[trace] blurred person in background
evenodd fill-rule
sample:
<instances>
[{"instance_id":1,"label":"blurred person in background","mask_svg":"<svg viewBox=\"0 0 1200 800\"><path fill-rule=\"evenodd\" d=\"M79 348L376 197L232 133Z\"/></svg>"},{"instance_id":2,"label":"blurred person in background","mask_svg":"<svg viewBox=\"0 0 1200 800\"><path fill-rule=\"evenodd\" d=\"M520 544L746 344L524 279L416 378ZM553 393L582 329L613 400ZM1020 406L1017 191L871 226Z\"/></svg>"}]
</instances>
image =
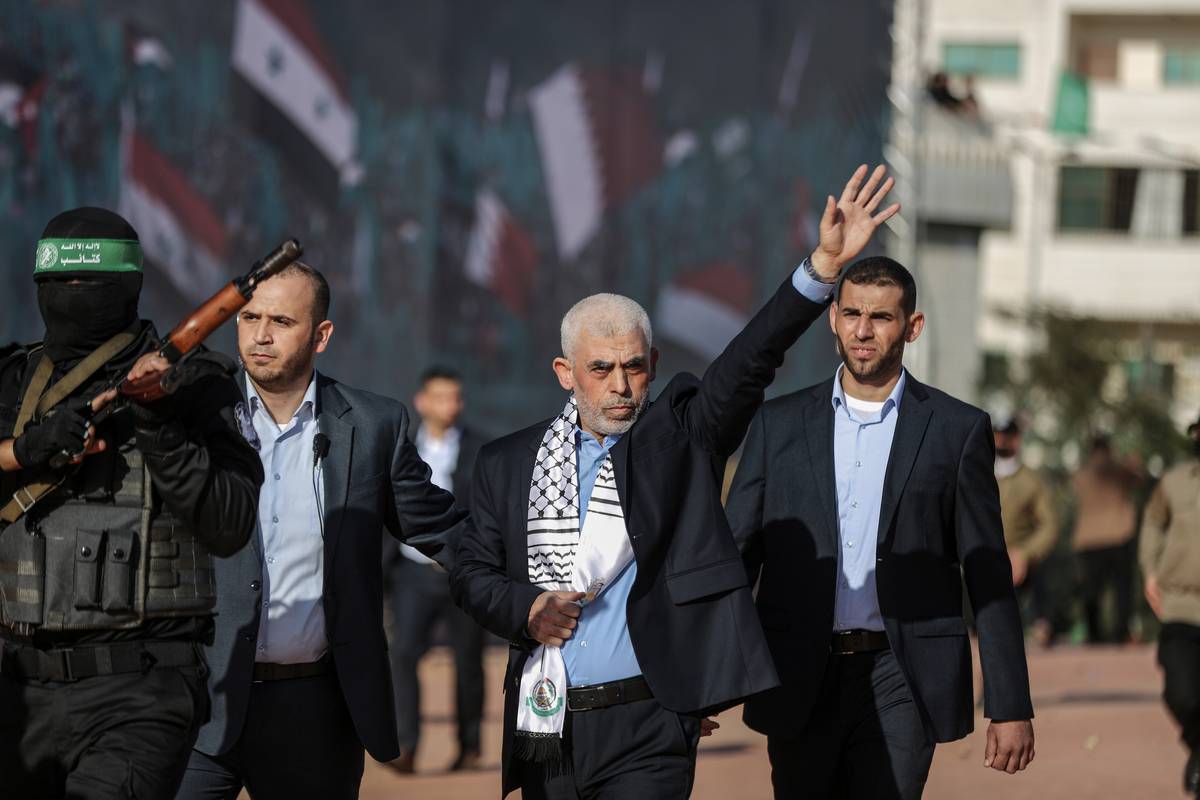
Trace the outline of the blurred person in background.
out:
<instances>
[{"instance_id":1,"label":"blurred person in background","mask_svg":"<svg viewBox=\"0 0 1200 800\"><path fill-rule=\"evenodd\" d=\"M998 485L1004 533L1012 572L1013 581L1024 622L1034 624L1035 637L1044 643L1049 637L1050 626L1046 618L1046 605L1041 591L1042 583L1038 568L1054 547L1058 530L1058 519L1044 477L1021 461L1022 432L1020 420L1016 414L1000 414L995 418L994 435L996 454L994 470Z\"/></svg>"},{"instance_id":2,"label":"blurred person in background","mask_svg":"<svg viewBox=\"0 0 1200 800\"><path fill-rule=\"evenodd\" d=\"M452 602L446 571L414 548L401 544L398 549L389 541L385 543L385 582L391 606L391 667L396 696L396 714L401 756L387 765L400 773L412 773L419 740L420 689L417 666L431 645L436 623L445 620L455 664L455 702L459 752L450 769L454 771L477 768L480 759L484 677L483 664L484 630ZM468 508L470 481L476 457L486 438L459 423L465 406L462 378L450 368L435 366L423 372L413 405L421 420L415 439L418 453L432 471L431 483L454 494L459 507Z\"/></svg>"},{"instance_id":3,"label":"blurred person in background","mask_svg":"<svg viewBox=\"0 0 1200 800\"><path fill-rule=\"evenodd\" d=\"M1139 553L1146 600L1162 624L1158 646L1158 661L1164 673L1164 700L1171 714L1181 727L1182 738L1189 751L1184 774L1185 791L1190 795L1200 797L1200 424L1200 419L1187 428L1194 450L1193 457L1169 470L1153 491L1142 521Z\"/></svg>"},{"instance_id":4,"label":"blurred person in background","mask_svg":"<svg viewBox=\"0 0 1200 800\"><path fill-rule=\"evenodd\" d=\"M1088 644L1129 642L1135 555L1133 543L1137 524L1137 510L1133 495L1141 481L1137 473L1114 458L1108 438L1101 436L1091 440L1087 462L1072 477L1071 482L1076 501L1076 519L1072 542L1078 564L1081 598L1083 602ZM1107 589L1112 589L1115 602L1111 630L1106 630L1102 622L1102 602Z\"/></svg>"}]
</instances>

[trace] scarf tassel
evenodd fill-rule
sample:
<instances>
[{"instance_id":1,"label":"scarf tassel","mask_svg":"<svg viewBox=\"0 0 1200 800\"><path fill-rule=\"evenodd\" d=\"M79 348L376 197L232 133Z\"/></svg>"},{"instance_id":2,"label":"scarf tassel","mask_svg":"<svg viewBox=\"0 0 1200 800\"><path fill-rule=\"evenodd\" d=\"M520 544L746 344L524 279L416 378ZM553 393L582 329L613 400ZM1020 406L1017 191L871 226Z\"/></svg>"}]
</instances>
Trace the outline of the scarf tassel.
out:
<instances>
[{"instance_id":1,"label":"scarf tassel","mask_svg":"<svg viewBox=\"0 0 1200 800\"><path fill-rule=\"evenodd\" d=\"M552 775L563 774L569 771L562 744L562 737L556 733L537 733L517 730L514 735L513 744L513 757L524 761L543 764L548 776Z\"/></svg>"}]
</instances>

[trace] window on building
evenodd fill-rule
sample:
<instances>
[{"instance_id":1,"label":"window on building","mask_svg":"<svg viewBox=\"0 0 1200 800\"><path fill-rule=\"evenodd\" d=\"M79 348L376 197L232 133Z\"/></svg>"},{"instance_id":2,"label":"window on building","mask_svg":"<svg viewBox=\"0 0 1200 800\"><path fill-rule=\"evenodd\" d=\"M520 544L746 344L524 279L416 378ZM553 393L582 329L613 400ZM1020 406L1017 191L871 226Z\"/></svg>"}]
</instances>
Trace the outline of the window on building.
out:
<instances>
[{"instance_id":1,"label":"window on building","mask_svg":"<svg viewBox=\"0 0 1200 800\"><path fill-rule=\"evenodd\" d=\"M1013 43L987 44L968 43L944 43L943 48L943 70L951 75L1009 79L1019 78L1020 73L1020 45Z\"/></svg>"},{"instance_id":2,"label":"window on building","mask_svg":"<svg viewBox=\"0 0 1200 800\"><path fill-rule=\"evenodd\" d=\"M1182 232L1186 235L1193 235L1200 234L1200 170L1185 170L1184 175Z\"/></svg>"},{"instance_id":3,"label":"window on building","mask_svg":"<svg viewBox=\"0 0 1200 800\"><path fill-rule=\"evenodd\" d=\"M1118 74L1118 48L1115 41L1085 43L1077 48L1074 61L1074 72L1093 80L1112 82L1116 81Z\"/></svg>"},{"instance_id":4,"label":"window on building","mask_svg":"<svg viewBox=\"0 0 1200 800\"><path fill-rule=\"evenodd\" d=\"M1166 398L1174 397L1176 379L1174 365L1167 363L1161 363L1146 359L1126 360L1123 364L1127 386L1131 393L1155 395Z\"/></svg>"},{"instance_id":5,"label":"window on building","mask_svg":"<svg viewBox=\"0 0 1200 800\"><path fill-rule=\"evenodd\" d=\"M1168 46L1165 50L1163 60L1163 80L1166 85L1193 85L1200 84L1200 44L1189 46Z\"/></svg>"},{"instance_id":6,"label":"window on building","mask_svg":"<svg viewBox=\"0 0 1200 800\"><path fill-rule=\"evenodd\" d=\"M1058 204L1058 228L1064 231L1130 231L1138 170L1123 168L1071 166L1060 169Z\"/></svg>"}]
</instances>

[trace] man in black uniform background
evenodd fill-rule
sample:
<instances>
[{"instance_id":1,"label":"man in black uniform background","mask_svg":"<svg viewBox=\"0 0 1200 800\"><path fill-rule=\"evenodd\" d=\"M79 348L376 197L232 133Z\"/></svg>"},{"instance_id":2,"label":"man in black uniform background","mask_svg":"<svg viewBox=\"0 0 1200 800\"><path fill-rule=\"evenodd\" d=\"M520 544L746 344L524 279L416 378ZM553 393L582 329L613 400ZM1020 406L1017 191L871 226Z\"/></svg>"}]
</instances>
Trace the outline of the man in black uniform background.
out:
<instances>
[{"instance_id":1,"label":"man in black uniform background","mask_svg":"<svg viewBox=\"0 0 1200 800\"><path fill-rule=\"evenodd\" d=\"M47 329L42 344L0 352L0 643L0 787L10 797L159 798L174 795L199 727L209 716L201 645L212 640L215 594L212 558L231 555L245 544L254 527L257 496L263 478L260 461L238 432L233 410L241 397L233 380L216 368L166 398L111 415L94 429L89 417L117 396L104 389L116 379L144 375L167 366L156 354L155 326L137 317L143 259L135 230L117 214L99 208L79 208L51 219L38 246L35 268L39 308ZM56 454L80 453L57 470ZM31 506L32 495L62 479Z\"/></svg>"}]
</instances>

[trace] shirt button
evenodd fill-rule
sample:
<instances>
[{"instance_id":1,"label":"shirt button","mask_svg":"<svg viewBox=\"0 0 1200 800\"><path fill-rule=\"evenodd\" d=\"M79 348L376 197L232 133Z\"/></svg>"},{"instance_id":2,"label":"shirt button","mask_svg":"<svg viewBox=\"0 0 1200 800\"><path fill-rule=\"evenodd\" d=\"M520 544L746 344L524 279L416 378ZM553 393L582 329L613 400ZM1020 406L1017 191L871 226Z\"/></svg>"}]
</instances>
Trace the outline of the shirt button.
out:
<instances>
[{"instance_id":1,"label":"shirt button","mask_svg":"<svg viewBox=\"0 0 1200 800\"><path fill-rule=\"evenodd\" d=\"M860 460L855 462L855 466L857 467L861 467L862 466L862 462Z\"/></svg>"},{"instance_id":2,"label":"shirt button","mask_svg":"<svg viewBox=\"0 0 1200 800\"><path fill-rule=\"evenodd\" d=\"M269 601L265 601L264 600L263 605L264 608L268 608L270 604Z\"/></svg>"},{"instance_id":3,"label":"shirt button","mask_svg":"<svg viewBox=\"0 0 1200 800\"><path fill-rule=\"evenodd\" d=\"M851 506L853 508L857 508L859 505L858 501L852 501Z\"/></svg>"},{"instance_id":4,"label":"shirt button","mask_svg":"<svg viewBox=\"0 0 1200 800\"><path fill-rule=\"evenodd\" d=\"M250 583L251 590L256 591L260 590L261 586L261 581L255 580Z\"/></svg>"},{"instance_id":5,"label":"shirt button","mask_svg":"<svg viewBox=\"0 0 1200 800\"><path fill-rule=\"evenodd\" d=\"M275 563L275 559L273 556L269 556L267 560L271 564Z\"/></svg>"},{"instance_id":6,"label":"shirt button","mask_svg":"<svg viewBox=\"0 0 1200 800\"><path fill-rule=\"evenodd\" d=\"M587 648L588 644L586 640L582 640L580 643L580 647L583 648Z\"/></svg>"},{"instance_id":7,"label":"shirt button","mask_svg":"<svg viewBox=\"0 0 1200 800\"><path fill-rule=\"evenodd\" d=\"M274 523L278 523L280 521L279 520L278 516L273 516L272 518L272 522Z\"/></svg>"},{"instance_id":8,"label":"shirt button","mask_svg":"<svg viewBox=\"0 0 1200 800\"><path fill-rule=\"evenodd\" d=\"M261 652L265 652L265 646L261 645L258 646L258 651Z\"/></svg>"},{"instance_id":9,"label":"shirt button","mask_svg":"<svg viewBox=\"0 0 1200 800\"><path fill-rule=\"evenodd\" d=\"M277 481L281 479L281 475L279 473L275 473L273 477Z\"/></svg>"},{"instance_id":10,"label":"shirt button","mask_svg":"<svg viewBox=\"0 0 1200 800\"><path fill-rule=\"evenodd\" d=\"M852 548L853 546L853 542L851 541L849 542L847 542L847 548Z\"/></svg>"}]
</instances>

